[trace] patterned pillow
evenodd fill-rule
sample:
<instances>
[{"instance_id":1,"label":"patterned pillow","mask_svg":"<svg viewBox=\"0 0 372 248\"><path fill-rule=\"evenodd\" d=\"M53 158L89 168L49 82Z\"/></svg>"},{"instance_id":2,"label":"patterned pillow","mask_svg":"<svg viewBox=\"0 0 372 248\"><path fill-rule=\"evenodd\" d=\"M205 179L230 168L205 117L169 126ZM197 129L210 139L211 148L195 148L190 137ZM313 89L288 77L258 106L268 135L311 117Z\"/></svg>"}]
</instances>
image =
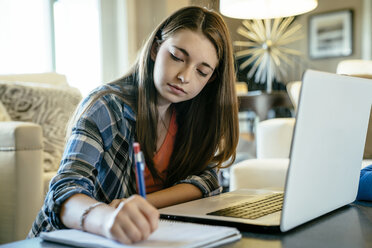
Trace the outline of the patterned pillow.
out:
<instances>
[{"instance_id":1,"label":"patterned pillow","mask_svg":"<svg viewBox=\"0 0 372 248\"><path fill-rule=\"evenodd\" d=\"M11 121L11 119L7 111L1 102L0 103L0 122L3 121Z\"/></svg>"},{"instance_id":2,"label":"patterned pillow","mask_svg":"<svg viewBox=\"0 0 372 248\"><path fill-rule=\"evenodd\" d=\"M44 141L44 172L57 171L61 159L64 147L66 130L66 125L82 97L80 92L76 88L68 87L61 87L40 83L18 82L12 82L0 81L0 102L4 105L12 120L15 121L34 122L42 126Z\"/></svg>"}]
</instances>

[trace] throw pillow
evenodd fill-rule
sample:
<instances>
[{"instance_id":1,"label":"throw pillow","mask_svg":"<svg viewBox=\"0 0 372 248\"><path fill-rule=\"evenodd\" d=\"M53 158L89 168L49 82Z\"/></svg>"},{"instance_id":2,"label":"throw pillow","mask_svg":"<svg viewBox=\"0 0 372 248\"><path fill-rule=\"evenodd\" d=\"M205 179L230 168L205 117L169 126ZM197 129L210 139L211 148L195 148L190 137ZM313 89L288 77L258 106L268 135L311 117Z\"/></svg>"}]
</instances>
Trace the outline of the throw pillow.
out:
<instances>
[{"instance_id":1,"label":"throw pillow","mask_svg":"<svg viewBox=\"0 0 372 248\"><path fill-rule=\"evenodd\" d=\"M2 103L0 101L0 121L11 121L11 119L8 113Z\"/></svg>"},{"instance_id":2,"label":"throw pillow","mask_svg":"<svg viewBox=\"0 0 372 248\"><path fill-rule=\"evenodd\" d=\"M80 93L77 89L70 87L60 87L42 83L10 82L0 81L0 100L7 110L12 120L16 121L33 122L42 126L44 141L44 172L57 171L62 156L65 142L66 126L69 120L82 97Z\"/></svg>"}]
</instances>

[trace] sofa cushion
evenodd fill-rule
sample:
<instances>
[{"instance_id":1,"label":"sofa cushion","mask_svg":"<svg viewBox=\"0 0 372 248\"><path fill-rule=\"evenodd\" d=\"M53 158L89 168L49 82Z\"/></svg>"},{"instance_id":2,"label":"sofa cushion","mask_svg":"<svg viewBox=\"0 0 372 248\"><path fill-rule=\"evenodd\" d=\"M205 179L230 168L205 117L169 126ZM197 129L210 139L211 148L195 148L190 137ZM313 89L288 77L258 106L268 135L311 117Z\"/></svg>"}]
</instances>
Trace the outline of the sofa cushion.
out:
<instances>
[{"instance_id":1,"label":"sofa cushion","mask_svg":"<svg viewBox=\"0 0 372 248\"><path fill-rule=\"evenodd\" d=\"M56 86L48 84L24 82L14 82L0 81L0 101L4 105L12 120L15 121L34 122L42 126L44 141L44 172L57 170L61 159L64 147L66 130L66 125L82 97L79 91L76 88Z\"/></svg>"}]
</instances>

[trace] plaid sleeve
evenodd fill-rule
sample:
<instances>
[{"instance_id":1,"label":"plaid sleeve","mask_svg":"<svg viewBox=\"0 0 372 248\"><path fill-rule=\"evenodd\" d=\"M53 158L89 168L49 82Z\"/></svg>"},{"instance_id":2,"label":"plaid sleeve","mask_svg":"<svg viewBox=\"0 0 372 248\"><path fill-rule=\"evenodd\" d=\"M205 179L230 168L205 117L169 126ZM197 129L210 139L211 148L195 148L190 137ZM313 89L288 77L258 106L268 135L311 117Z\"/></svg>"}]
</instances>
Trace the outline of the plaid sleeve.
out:
<instances>
[{"instance_id":1,"label":"plaid sleeve","mask_svg":"<svg viewBox=\"0 0 372 248\"><path fill-rule=\"evenodd\" d=\"M212 168L205 170L202 174L198 175L193 175L189 176L185 179L178 182L176 184L184 183L188 183L193 185L197 187L202 191L203 197L206 197L220 194L222 192L222 188L219 184L217 172L217 169L213 168Z\"/></svg>"},{"instance_id":2,"label":"plaid sleeve","mask_svg":"<svg viewBox=\"0 0 372 248\"><path fill-rule=\"evenodd\" d=\"M98 100L88 112L81 117L75 125L68 141L66 147L57 175L53 178L50 184L50 188L45 200L43 208L48 219L53 228L58 229L65 228L59 217L61 209L62 203L71 196L78 193L84 194L94 198L94 194L97 174L97 165L101 162L106 146L109 146L110 140L109 136L112 136L112 126L115 125L115 122L105 101Z\"/></svg>"},{"instance_id":3,"label":"plaid sleeve","mask_svg":"<svg viewBox=\"0 0 372 248\"><path fill-rule=\"evenodd\" d=\"M43 231L52 231L58 229L62 229L66 228L63 224L59 217L62 203L68 198L74 194L81 193L91 196L93 191L93 187L95 179L95 168L93 165L100 160L102 149L101 143L97 138L95 133L90 130L94 125L87 120L81 121L75 126L66 146L64 154L57 174L50 182L49 190L45 198L44 204L38 214L27 237L32 238L38 236ZM86 130L80 126L88 125L92 127Z\"/></svg>"}]
</instances>

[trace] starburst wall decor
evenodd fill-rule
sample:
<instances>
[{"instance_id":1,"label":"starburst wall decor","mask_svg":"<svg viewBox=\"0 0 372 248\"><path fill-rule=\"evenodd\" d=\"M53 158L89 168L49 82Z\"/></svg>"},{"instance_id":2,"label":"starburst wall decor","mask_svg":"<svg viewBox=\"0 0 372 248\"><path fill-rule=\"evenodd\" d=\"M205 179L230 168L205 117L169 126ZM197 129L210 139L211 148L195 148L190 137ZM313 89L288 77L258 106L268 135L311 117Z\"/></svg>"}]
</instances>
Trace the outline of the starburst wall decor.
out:
<instances>
[{"instance_id":1,"label":"starburst wall decor","mask_svg":"<svg viewBox=\"0 0 372 248\"><path fill-rule=\"evenodd\" d=\"M256 19L243 21L241 25L236 32L249 40L235 41L233 45L246 48L235 53L237 59L246 58L240 66L240 69L244 69L250 65L247 76L251 79L254 75L255 82L267 83L267 92L271 92L273 80L282 80L286 77L288 68L293 66L293 56L298 56L302 55L299 51L285 47L287 45L303 38L303 35L299 34L299 30L303 27L299 24L293 24L294 17L287 17L289 18L266 19L262 20Z\"/></svg>"}]
</instances>

